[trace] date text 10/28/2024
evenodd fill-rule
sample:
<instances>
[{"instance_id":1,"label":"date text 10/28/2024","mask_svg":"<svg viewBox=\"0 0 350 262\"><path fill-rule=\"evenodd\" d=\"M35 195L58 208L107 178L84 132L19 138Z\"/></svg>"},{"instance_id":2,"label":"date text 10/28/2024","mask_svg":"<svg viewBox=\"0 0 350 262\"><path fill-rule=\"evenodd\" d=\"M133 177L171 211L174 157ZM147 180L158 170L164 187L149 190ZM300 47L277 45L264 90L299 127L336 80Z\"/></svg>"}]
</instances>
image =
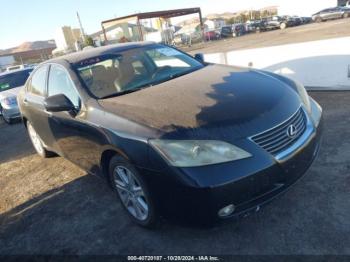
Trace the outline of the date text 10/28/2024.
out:
<instances>
[{"instance_id":1,"label":"date text 10/28/2024","mask_svg":"<svg viewBox=\"0 0 350 262\"><path fill-rule=\"evenodd\" d=\"M215 256L206 256L200 255L202 256L128 256L127 259L129 261L217 261L221 260L217 257Z\"/></svg>"}]
</instances>

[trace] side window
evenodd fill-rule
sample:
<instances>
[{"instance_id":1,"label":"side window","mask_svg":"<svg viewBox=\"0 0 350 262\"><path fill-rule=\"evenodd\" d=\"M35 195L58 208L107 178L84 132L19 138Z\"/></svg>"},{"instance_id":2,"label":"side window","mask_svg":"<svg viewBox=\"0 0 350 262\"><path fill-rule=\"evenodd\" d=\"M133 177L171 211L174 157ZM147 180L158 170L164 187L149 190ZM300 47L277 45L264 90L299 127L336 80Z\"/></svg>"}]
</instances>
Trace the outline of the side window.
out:
<instances>
[{"instance_id":1,"label":"side window","mask_svg":"<svg viewBox=\"0 0 350 262\"><path fill-rule=\"evenodd\" d=\"M44 96L46 87L46 86L47 66L42 66L42 67L35 71L34 74L31 79L31 82L29 90L32 93L40 96Z\"/></svg>"},{"instance_id":2,"label":"side window","mask_svg":"<svg viewBox=\"0 0 350 262\"><path fill-rule=\"evenodd\" d=\"M48 96L51 96L59 94L63 94L73 103L76 108L80 108L80 99L72 81L71 81L70 77L66 71L61 67L60 66L52 65L50 68L48 83Z\"/></svg>"},{"instance_id":3,"label":"side window","mask_svg":"<svg viewBox=\"0 0 350 262\"><path fill-rule=\"evenodd\" d=\"M135 60L137 61L133 61L132 64L133 67L135 71L136 76L137 75L147 75L147 71L143 64L140 60Z\"/></svg>"}]
</instances>

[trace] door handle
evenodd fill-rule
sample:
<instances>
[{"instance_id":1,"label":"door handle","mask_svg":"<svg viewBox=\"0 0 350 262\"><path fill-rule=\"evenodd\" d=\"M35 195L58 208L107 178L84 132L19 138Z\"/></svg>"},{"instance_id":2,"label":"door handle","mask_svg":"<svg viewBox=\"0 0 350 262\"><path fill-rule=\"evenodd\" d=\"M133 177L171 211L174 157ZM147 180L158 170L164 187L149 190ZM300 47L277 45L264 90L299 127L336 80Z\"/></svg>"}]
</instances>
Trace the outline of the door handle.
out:
<instances>
[{"instance_id":1,"label":"door handle","mask_svg":"<svg viewBox=\"0 0 350 262\"><path fill-rule=\"evenodd\" d=\"M52 117L52 112L50 112L46 110L45 109L45 113L49 116L47 117Z\"/></svg>"}]
</instances>

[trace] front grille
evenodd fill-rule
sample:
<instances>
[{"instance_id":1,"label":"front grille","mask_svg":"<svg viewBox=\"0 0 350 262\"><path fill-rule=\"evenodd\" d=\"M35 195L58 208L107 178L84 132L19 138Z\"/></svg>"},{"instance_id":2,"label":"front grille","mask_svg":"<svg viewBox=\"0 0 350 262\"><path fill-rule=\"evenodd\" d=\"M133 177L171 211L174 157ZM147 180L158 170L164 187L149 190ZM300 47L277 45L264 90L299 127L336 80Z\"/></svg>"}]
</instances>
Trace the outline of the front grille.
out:
<instances>
[{"instance_id":1,"label":"front grille","mask_svg":"<svg viewBox=\"0 0 350 262\"><path fill-rule=\"evenodd\" d=\"M276 155L283 151L289 147L295 142L299 139L306 129L306 115L301 107L297 112L284 122L275 127L257 135L253 136L251 139L257 144L273 155ZM294 135L292 136L288 133L288 129L293 129ZM296 128L291 128L292 125Z\"/></svg>"}]
</instances>

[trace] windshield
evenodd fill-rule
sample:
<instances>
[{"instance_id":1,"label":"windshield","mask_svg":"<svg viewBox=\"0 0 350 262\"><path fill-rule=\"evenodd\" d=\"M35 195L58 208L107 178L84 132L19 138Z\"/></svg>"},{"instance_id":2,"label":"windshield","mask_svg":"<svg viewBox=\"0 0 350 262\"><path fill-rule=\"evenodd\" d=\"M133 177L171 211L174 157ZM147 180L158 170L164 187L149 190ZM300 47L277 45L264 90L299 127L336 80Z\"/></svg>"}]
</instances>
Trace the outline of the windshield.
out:
<instances>
[{"instance_id":1,"label":"windshield","mask_svg":"<svg viewBox=\"0 0 350 262\"><path fill-rule=\"evenodd\" d=\"M80 61L76 67L78 73L89 90L96 98L100 99L132 92L160 83L191 72L198 69L202 68L204 65L188 55L170 47L161 45L151 45L151 46L136 48L116 53L88 59L85 61Z\"/></svg>"},{"instance_id":2,"label":"windshield","mask_svg":"<svg viewBox=\"0 0 350 262\"><path fill-rule=\"evenodd\" d=\"M15 72L3 75L0 75L0 92L3 91L18 87L19 87L24 85L32 70L32 69L28 70L16 72Z\"/></svg>"}]
</instances>

